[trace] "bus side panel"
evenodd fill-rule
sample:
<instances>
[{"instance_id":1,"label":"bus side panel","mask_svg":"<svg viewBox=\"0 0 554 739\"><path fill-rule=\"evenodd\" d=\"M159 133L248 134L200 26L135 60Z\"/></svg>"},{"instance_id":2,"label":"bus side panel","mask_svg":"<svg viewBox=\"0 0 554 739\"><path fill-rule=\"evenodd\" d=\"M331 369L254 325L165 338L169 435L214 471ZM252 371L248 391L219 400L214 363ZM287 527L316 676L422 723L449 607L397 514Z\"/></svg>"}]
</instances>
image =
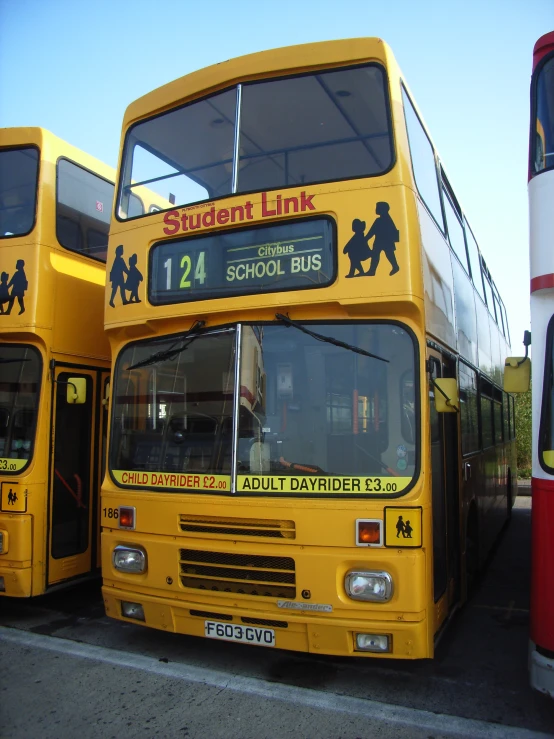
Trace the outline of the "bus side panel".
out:
<instances>
[{"instance_id":1,"label":"bus side panel","mask_svg":"<svg viewBox=\"0 0 554 739\"><path fill-rule=\"evenodd\" d=\"M27 597L31 596L32 572L32 516L25 514L21 515L5 513L0 513L0 529L3 534L5 552L0 555L0 574L4 579L5 595L16 597Z\"/></svg>"},{"instance_id":2,"label":"bus side panel","mask_svg":"<svg viewBox=\"0 0 554 739\"><path fill-rule=\"evenodd\" d=\"M554 653L554 535L554 480L546 480L533 477L532 482L532 562L530 635L533 642L543 649Z\"/></svg>"}]
</instances>

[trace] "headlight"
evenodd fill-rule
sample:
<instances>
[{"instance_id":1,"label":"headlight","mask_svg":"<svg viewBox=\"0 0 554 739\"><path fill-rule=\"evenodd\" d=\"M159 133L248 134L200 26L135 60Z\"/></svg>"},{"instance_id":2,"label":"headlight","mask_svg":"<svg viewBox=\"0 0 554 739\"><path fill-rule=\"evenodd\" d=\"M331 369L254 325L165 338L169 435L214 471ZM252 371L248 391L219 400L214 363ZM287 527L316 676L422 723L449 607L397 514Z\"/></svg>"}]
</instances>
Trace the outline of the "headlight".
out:
<instances>
[{"instance_id":1,"label":"headlight","mask_svg":"<svg viewBox=\"0 0 554 739\"><path fill-rule=\"evenodd\" d=\"M130 619L134 619L140 621L145 621L145 617L144 610L142 605L138 603L122 601L121 604L121 608L122 616Z\"/></svg>"},{"instance_id":2,"label":"headlight","mask_svg":"<svg viewBox=\"0 0 554 739\"><path fill-rule=\"evenodd\" d=\"M364 651L385 653L391 651L391 638L389 635L375 634L369 634L357 633L355 636L355 647L356 651Z\"/></svg>"},{"instance_id":3,"label":"headlight","mask_svg":"<svg viewBox=\"0 0 554 739\"><path fill-rule=\"evenodd\" d=\"M118 545L114 550L112 560L114 568L118 571L132 573L142 573L146 571L146 552L141 548Z\"/></svg>"},{"instance_id":4,"label":"headlight","mask_svg":"<svg viewBox=\"0 0 554 739\"><path fill-rule=\"evenodd\" d=\"M382 571L351 571L346 574L345 581L345 588L348 596L355 600L382 602L386 602L392 597L393 589L393 583L392 578L389 573Z\"/></svg>"}]
</instances>

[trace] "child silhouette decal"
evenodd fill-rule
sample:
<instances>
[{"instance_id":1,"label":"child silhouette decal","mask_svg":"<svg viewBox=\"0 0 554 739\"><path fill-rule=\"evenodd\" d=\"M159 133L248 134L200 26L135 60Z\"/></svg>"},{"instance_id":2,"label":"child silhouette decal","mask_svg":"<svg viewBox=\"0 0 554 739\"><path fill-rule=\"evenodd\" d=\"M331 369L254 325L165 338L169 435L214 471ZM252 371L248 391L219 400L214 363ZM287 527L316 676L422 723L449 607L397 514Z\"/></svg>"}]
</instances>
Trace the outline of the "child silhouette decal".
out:
<instances>
[{"instance_id":1,"label":"child silhouette decal","mask_svg":"<svg viewBox=\"0 0 554 739\"><path fill-rule=\"evenodd\" d=\"M123 245L118 245L116 248L116 254L111 269L109 278L112 286L112 290L109 304L111 307L115 307L114 300L118 290L119 290L123 306L128 303L125 293L125 275L129 276L129 270L122 255L124 250Z\"/></svg>"},{"instance_id":2,"label":"child silhouette decal","mask_svg":"<svg viewBox=\"0 0 554 739\"><path fill-rule=\"evenodd\" d=\"M8 286L9 274L6 272L2 272L0 276L0 314L4 314L4 305L9 303L9 290Z\"/></svg>"},{"instance_id":3,"label":"child silhouette decal","mask_svg":"<svg viewBox=\"0 0 554 739\"><path fill-rule=\"evenodd\" d=\"M16 263L16 269L11 279L7 285L7 289L11 288L11 293L9 294L8 303L6 314L10 314L16 298L17 298L20 310L19 309L19 314L25 313L24 295L28 287L28 281L27 281L24 269L25 261L19 258ZM2 283L2 296L4 301L4 286ZM3 278L6 273L2 273L2 278Z\"/></svg>"},{"instance_id":4,"label":"child silhouette decal","mask_svg":"<svg viewBox=\"0 0 554 739\"><path fill-rule=\"evenodd\" d=\"M382 201L376 203L376 211L377 217L367 234L364 234L366 222L355 218L352 223L352 229L354 234L343 249L343 253L348 255L350 262L350 269L347 278L362 276L374 276L379 265L381 253L385 254L391 266L390 276L396 274L400 268L397 262L395 253L396 245L400 239L399 232L389 213L390 207L388 203ZM362 264L367 259L371 259L368 271L364 271ZM370 238L374 238L373 247L369 245Z\"/></svg>"},{"instance_id":5,"label":"child silhouette decal","mask_svg":"<svg viewBox=\"0 0 554 739\"><path fill-rule=\"evenodd\" d=\"M125 289L131 293L128 303L134 302L138 303L141 302L138 295L138 290L140 283L143 279L142 273L138 269L136 266L138 258L136 253L129 258L129 269L127 279L125 285Z\"/></svg>"},{"instance_id":6,"label":"child silhouette decal","mask_svg":"<svg viewBox=\"0 0 554 739\"><path fill-rule=\"evenodd\" d=\"M370 269L367 275L371 276L375 275L380 259L381 252L384 252L392 268L389 274L391 276L397 273L400 269L395 256L396 244L399 240L399 232L389 214L390 207L388 203L384 202L377 202L376 209L377 217L367 235L368 240L374 236L374 241Z\"/></svg>"},{"instance_id":7,"label":"child silhouette decal","mask_svg":"<svg viewBox=\"0 0 554 739\"><path fill-rule=\"evenodd\" d=\"M352 229L354 234L344 248L343 253L348 254L350 261L350 272L345 276L349 278L357 276L361 276L365 274L361 262L366 260L371 256L372 252L368 244L368 236L364 235L366 223L358 219L354 219L352 223Z\"/></svg>"}]
</instances>

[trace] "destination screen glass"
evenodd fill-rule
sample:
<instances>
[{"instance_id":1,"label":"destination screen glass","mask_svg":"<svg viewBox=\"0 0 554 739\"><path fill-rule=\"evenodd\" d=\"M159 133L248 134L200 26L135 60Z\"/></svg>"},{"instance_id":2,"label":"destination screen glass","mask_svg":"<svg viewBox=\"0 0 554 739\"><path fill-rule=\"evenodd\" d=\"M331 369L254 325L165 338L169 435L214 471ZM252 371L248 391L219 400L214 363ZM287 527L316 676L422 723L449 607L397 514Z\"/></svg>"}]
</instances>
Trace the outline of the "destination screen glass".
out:
<instances>
[{"instance_id":1,"label":"destination screen glass","mask_svg":"<svg viewBox=\"0 0 554 739\"><path fill-rule=\"evenodd\" d=\"M156 305L271 291L280 291L321 287L330 284L335 277L334 222L327 218L299 220L276 225L214 233L206 236L161 242L153 247L150 254L149 301Z\"/></svg>"}]
</instances>

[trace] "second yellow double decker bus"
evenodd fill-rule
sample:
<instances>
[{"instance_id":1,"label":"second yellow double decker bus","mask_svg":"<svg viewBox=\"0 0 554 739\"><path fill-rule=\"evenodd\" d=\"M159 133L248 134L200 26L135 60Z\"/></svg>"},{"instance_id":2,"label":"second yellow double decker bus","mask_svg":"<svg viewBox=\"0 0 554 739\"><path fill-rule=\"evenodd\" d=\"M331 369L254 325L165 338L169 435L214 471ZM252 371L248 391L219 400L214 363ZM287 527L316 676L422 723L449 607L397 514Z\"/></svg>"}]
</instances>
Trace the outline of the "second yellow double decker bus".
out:
<instances>
[{"instance_id":1,"label":"second yellow double decker bus","mask_svg":"<svg viewBox=\"0 0 554 739\"><path fill-rule=\"evenodd\" d=\"M103 330L103 307L109 222L114 192L115 171L40 127L0 129L0 596L30 597L99 571L99 490L104 467L107 420L106 389L109 377L109 345Z\"/></svg>"},{"instance_id":2,"label":"second yellow double decker bus","mask_svg":"<svg viewBox=\"0 0 554 739\"><path fill-rule=\"evenodd\" d=\"M509 338L504 305L389 47L379 39L355 39L273 50L225 62L170 83L132 104L125 115L117 194L108 255L111 282L106 293L106 326L114 359L108 470L102 493L102 557L104 602L109 616L179 633L315 653L404 658L429 658L450 614L466 597L468 587L510 513L516 490L513 401L502 389L502 369ZM143 186L157 190L170 205L158 213L129 217L131 201Z\"/></svg>"}]
</instances>

